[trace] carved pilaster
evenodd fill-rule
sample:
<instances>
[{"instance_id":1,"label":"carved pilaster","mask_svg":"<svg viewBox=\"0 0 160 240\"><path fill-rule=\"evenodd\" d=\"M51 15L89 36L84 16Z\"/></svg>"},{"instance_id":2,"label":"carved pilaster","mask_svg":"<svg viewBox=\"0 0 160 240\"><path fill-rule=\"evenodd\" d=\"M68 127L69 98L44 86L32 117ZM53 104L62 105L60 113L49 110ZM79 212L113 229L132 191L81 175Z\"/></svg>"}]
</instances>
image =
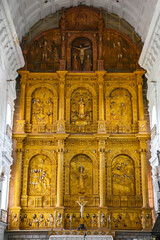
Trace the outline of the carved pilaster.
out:
<instances>
[{"instance_id":1,"label":"carved pilaster","mask_svg":"<svg viewBox=\"0 0 160 240\"><path fill-rule=\"evenodd\" d=\"M104 118L104 87L103 89L104 81L104 75L107 73L104 71L98 71L100 72L96 72L98 80L99 88L99 115L98 128L98 132L101 133L106 132L106 130Z\"/></svg>"},{"instance_id":2,"label":"carved pilaster","mask_svg":"<svg viewBox=\"0 0 160 240\"><path fill-rule=\"evenodd\" d=\"M58 165L57 182L57 202L56 207L62 207L63 205L63 177L64 161L64 141L68 135L64 134L57 136L58 138L57 137L58 145Z\"/></svg>"},{"instance_id":3,"label":"carved pilaster","mask_svg":"<svg viewBox=\"0 0 160 240\"><path fill-rule=\"evenodd\" d=\"M65 128L64 113L64 91L65 83L65 79L67 72L68 71L57 71L57 73L59 77L59 118L57 126L57 132L63 133L65 132Z\"/></svg>"},{"instance_id":4,"label":"carved pilaster","mask_svg":"<svg viewBox=\"0 0 160 240\"><path fill-rule=\"evenodd\" d=\"M146 145L146 140L148 139L144 138L139 138L140 144L140 151L141 167L141 173L142 189L143 204L143 208L149 207L148 188L148 183L147 168L146 151L147 146Z\"/></svg>"},{"instance_id":5,"label":"carved pilaster","mask_svg":"<svg viewBox=\"0 0 160 240\"><path fill-rule=\"evenodd\" d=\"M19 207L21 206L20 202L21 194L21 186L22 170L22 164L23 148L23 141L25 137L26 136L18 136L20 137L16 137L17 142L16 153L16 167L15 184L14 201L14 207Z\"/></svg>"}]
</instances>

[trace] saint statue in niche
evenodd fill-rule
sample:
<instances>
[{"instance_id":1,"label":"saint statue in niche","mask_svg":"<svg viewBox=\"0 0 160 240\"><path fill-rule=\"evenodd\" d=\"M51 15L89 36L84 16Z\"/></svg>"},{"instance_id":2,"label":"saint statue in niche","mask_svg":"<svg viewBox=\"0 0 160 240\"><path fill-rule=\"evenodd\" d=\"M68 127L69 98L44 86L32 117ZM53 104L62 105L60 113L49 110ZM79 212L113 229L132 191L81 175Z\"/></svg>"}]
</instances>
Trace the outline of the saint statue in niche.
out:
<instances>
[{"instance_id":1,"label":"saint statue in niche","mask_svg":"<svg viewBox=\"0 0 160 240\"><path fill-rule=\"evenodd\" d=\"M82 194L84 194L86 190L85 187L85 180L87 176L86 175L84 172L84 167L82 166L81 165L78 169L79 173L78 177L77 177L79 181L78 184L78 192Z\"/></svg>"},{"instance_id":2,"label":"saint statue in niche","mask_svg":"<svg viewBox=\"0 0 160 240\"><path fill-rule=\"evenodd\" d=\"M78 103L79 108L78 111L79 109L78 113L78 117L81 119L85 117L85 103L82 97L80 97L80 99Z\"/></svg>"},{"instance_id":3,"label":"saint statue in niche","mask_svg":"<svg viewBox=\"0 0 160 240\"><path fill-rule=\"evenodd\" d=\"M84 194L91 195L92 193L92 163L91 159L87 156L83 154L79 154L81 155L76 155L71 162L70 173L70 194L73 195L86 195Z\"/></svg>"}]
</instances>

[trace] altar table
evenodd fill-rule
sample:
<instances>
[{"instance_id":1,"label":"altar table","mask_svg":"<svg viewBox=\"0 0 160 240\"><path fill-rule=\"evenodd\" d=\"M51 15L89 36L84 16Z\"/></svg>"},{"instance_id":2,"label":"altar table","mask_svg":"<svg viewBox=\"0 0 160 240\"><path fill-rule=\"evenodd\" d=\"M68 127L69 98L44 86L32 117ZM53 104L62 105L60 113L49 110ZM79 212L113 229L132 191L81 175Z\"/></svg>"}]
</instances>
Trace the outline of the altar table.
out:
<instances>
[{"instance_id":1,"label":"altar table","mask_svg":"<svg viewBox=\"0 0 160 240\"><path fill-rule=\"evenodd\" d=\"M81 235L51 235L49 239L50 240L97 240L95 239L102 240L113 240L113 237L110 235L85 235L87 236Z\"/></svg>"}]
</instances>

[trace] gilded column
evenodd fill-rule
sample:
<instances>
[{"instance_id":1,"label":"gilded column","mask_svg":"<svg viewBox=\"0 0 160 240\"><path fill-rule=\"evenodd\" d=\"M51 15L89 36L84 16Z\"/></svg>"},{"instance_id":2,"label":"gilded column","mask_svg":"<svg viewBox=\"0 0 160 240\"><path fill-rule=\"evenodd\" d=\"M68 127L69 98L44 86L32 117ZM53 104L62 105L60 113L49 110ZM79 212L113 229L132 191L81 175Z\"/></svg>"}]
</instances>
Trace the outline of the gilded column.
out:
<instances>
[{"instance_id":1,"label":"gilded column","mask_svg":"<svg viewBox=\"0 0 160 240\"><path fill-rule=\"evenodd\" d=\"M142 189L143 202L142 215L142 225L143 229L149 230L147 229L152 229L152 212L151 214L152 209L149 206L148 186L147 162L146 157L146 142L147 138L139 138L140 142L140 146L141 164L141 171ZM149 135L148 136L149 138Z\"/></svg>"},{"instance_id":2,"label":"gilded column","mask_svg":"<svg viewBox=\"0 0 160 240\"><path fill-rule=\"evenodd\" d=\"M22 180L21 182L22 176L22 162L23 148L23 144L24 136L20 136L20 135L18 136L13 136L15 137L17 141L16 160L15 179L14 197L14 205L11 209L11 216L10 225L12 229L19 229L20 225L20 219L21 201L21 190Z\"/></svg>"},{"instance_id":3,"label":"gilded column","mask_svg":"<svg viewBox=\"0 0 160 240\"><path fill-rule=\"evenodd\" d=\"M105 172L106 174L105 163L105 140L99 140L99 171L100 187L100 207L104 207L106 202L106 189L105 182L106 176Z\"/></svg>"},{"instance_id":4,"label":"gilded column","mask_svg":"<svg viewBox=\"0 0 160 240\"><path fill-rule=\"evenodd\" d=\"M143 82L142 75L146 72L142 71L136 71L135 73L137 78L138 92L138 101L139 117L139 132L146 132L146 121L144 119L144 112L143 99L143 95L142 88Z\"/></svg>"},{"instance_id":5,"label":"gilded column","mask_svg":"<svg viewBox=\"0 0 160 240\"><path fill-rule=\"evenodd\" d=\"M20 207L20 203L21 191L21 186L22 170L22 160L23 144L23 139L25 138L17 138L17 147L16 152L17 150L16 157L16 167L15 184L14 201L14 206L16 207Z\"/></svg>"},{"instance_id":6,"label":"gilded column","mask_svg":"<svg viewBox=\"0 0 160 240\"><path fill-rule=\"evenodd\" d=\"M143 204L143 208L149 207L148 189L148 183L147 168L146 151L146 139L140 139L140 147L141 163L141 172L142 188Z\"/></svg>"},{"instance_id":7,"label":"gilded column","mask_svg":"<svg viewBox=\"0 0 160 240\"><path fill-rule=\"evenodd\" d=\"M98 127L98 131L99 133L104 132L106 131L105 127L104 114L104 91L103 87L104 83L104 75L107 73L104 71L98 71L96 72L97 74L99 86L99 116Z\"/></svg>"},{"instance_id":8,"label":"gilded column","mask_svg":"<svg viewBox=\"0 0 160 240\"><path fill-rule=\"evenodd\" d=\"M59 117L57 129L57 132L65 132L65 128L64 113L64 93L65 81L65 77L67 73L67 71L57 71L57 73L59 77Z\"/></svg>"},{"instance_id":9,"label":"gilded column","mask_svg":"<svg viewBox=\"0 0 160 240\"><path fill-rule=\"evenodd\" d=\"M63 176L64 160L64 140L60 140L62 139L58 140L58 167L57 184L57 207L59 207L63 206Z\"/></svg>"},{"instance_id":10,"label":"gilded column","mask_svg":"<svg viewBox=\"0 0 160 240\"><path fill-rule=\"evenodd\" d=\"M20 72L21 76L21 91L20 100L20 104L19 119L15 122L17 122L17 132L19 132L20 134L20 132L24 133L24 128L25 122L24 117L25 101L25 93L26 81L28 73L28 71L24 71Z\"/></svg>"}]
</instances>

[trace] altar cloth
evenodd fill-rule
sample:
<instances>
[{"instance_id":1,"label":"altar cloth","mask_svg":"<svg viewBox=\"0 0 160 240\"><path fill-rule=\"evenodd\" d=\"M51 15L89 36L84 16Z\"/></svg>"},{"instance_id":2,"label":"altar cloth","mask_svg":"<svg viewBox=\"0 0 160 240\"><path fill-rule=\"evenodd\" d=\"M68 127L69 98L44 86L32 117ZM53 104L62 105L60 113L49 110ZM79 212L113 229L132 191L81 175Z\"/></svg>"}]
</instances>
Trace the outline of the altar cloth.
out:
<instances>
[{"instance_id":1,"label":"altar cloth","mask_svg":"<svg viewBox=\"0 0 160 240\"><path fill-rule=\"evenodd\" d=\"M81 235L51 235L49 239L50 240L97 240L95 239L102 240L113 240L113 237L110 235L85 235L87 236Z\"/></svg>"}]
</instances>

